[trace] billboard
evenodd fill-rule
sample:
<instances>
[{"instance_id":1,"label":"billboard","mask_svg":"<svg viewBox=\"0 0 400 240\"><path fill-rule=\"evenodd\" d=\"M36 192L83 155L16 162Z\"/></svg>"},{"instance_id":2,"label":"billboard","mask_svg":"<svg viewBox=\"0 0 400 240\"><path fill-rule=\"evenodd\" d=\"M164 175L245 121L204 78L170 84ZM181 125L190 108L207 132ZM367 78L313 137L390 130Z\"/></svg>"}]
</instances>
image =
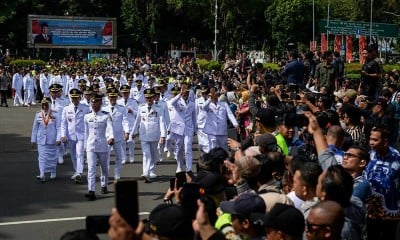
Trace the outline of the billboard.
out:
<instances>
[{"instance_id":1,"label":"billboard","mask_svg":"<svg viewBox=\"0 0 400 240\"><path fill-rule=\"evenodd\" d=\"M32 48L74 48L97 49L115 49L117 40L116 37L116 18L96 18L61 16L35 15L28 15L27 47Z\"/></svg>"}]
</instances>

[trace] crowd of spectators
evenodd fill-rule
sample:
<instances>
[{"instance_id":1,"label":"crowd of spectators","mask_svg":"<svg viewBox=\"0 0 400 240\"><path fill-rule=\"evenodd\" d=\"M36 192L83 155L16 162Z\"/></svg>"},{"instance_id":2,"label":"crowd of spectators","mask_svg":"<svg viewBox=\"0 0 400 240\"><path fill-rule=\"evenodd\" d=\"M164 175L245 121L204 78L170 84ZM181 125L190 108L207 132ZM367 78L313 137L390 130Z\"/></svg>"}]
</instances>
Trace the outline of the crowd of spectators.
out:
<instances>
[{"instance_id":1,"label":"crowd of spectators","mask_svg":"<svg viewBox=\"0 0 400 240\"><path fill-rule=\"evenodd\" d=\"M194 57L183 57L179 59L169 59L154 65L149 57L128 59L122 57L106 63L93 66L89 64L78 65L70 60L49 62L49 68L7 69L0 73L1 82L8 82L16 92L22 89L29 93L31 87L37 93L46 95L46 86L41 80L45 78L63 85L65 97L74 86L75 80L85 79L87 86L99 88L99 93L105 93L110 84L118 89L125 84L134 86L137 79L141 79L146 87L156 86L160 79L168 83L168 90L185 85L190 92L189 97L193 101L206 92L218 102L226 102L237 119L226 126L230 129L226 144L202 152L195 171L186 173L186 183L198 183L202 190L199 198L187 206L182 189L175 184L174 188L168 190L163 203L153 209L147 222L140 222L138 226L130 226L114 208L109 220L110 226L108 234L111 239L307 239L396 239L400 215L400 155L398 151L400 110L399 72L384 73L376 57L376 48L368 46L363 51L367 59L361 70L361 78L359 82L347 80L340 56L328 51L319 56L312 53L300 54L293 50L289 51L287 62L281 65L281 70L273 70L253 61L244 53L226 57L222 70L207 70L199 68ZM29 94L18 93L21 99L14 102L14 106L22 105L29 106L36 102ZM37 79L30 85L26 84L28 78ZM22 85L17 84L18 78L22 79Z\"/></svg>"}]
</instances>

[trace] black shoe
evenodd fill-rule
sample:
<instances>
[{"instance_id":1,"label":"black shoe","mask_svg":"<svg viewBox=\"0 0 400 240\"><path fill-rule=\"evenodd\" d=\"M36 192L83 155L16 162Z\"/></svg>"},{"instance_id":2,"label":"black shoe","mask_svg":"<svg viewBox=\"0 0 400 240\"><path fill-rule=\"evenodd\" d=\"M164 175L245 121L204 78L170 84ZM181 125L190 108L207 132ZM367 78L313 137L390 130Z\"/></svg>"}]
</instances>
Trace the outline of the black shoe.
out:
<instances>
[{"instance_id":1,"label":"black shoe","mask_svg":"<svg viewBox=\"0 0 400 240\"><path fill-rule=\"evenodd\" d=\"M75 178L74 180L76 184L81 184L83 180L82 181L82 177L79 173Z\"/></svg>"},{"instance_id":2,"label":"black shoe","mask_svg":"<svg viewBox=\"0 0 400 240\"><path fill-rule=\"evenodd\" d=\"M39 182L44 183L45 181L45 177L43 176L39 176L41 175L37 176L36 178Z\"/></svg>"},{"instance_id":3,"label":"black shoe","mask_svg":"<svg viewBox=\"0 0 400 240\"><path fill-rule=\"evenodd\" d=\"M95 201L96 199L95 192L93 191L89 191L86 195L85 193L85 198L86 198L90 201Z\"/></svg>"},{"instance_id":4,"label":"black shoe","mask_svg":"<svg viewBox=\"0 0 400 240\"><path fill-rule=\"evenodd\" d=\"M101 187L101 194L108 194L108 192L107 187Z\"/></svg>"}]
</instances>

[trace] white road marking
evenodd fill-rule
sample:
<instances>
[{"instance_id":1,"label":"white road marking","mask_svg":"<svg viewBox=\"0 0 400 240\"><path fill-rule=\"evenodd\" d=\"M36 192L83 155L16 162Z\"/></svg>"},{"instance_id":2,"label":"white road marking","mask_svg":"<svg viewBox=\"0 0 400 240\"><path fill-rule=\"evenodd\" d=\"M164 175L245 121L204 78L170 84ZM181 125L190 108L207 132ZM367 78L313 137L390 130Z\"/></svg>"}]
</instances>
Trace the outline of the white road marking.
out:
<instances>
[{"instance_id":1,"label":"white road marking","mask_svg":"<svg viewBox=\"0 0 400 240\"><path fill-rule=\"evenodd\" d=\"M42 223L55 222L70 221L85 220L86 218L86 216L82 217L78 217L64 218L46 219L37 220L21 221L8 222L0 223L0 227L1 226L17 225L26 224ZM147 212L140 212L139 215L148 215L151 213Z\"/></svg>"}]
</instances>

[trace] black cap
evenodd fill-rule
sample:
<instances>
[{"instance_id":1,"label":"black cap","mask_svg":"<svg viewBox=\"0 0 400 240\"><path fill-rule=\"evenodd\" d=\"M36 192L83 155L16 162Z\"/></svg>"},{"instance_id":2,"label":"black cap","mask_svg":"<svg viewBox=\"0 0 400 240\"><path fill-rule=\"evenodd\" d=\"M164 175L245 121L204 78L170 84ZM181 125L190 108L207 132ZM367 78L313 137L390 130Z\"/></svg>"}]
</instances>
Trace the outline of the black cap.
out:
<instances>
[{"instance_id":1,"label":"black cap","mask_svg":"<svg viewBox=\"0 0 400 240\"><path fill-rule=\"evenodd\" d=\"M150 88L151 89L146 89L144 90L144 94L145 98L152 97L156 94L155 93L154 89Z\"/></svg>"},{"instance_id":2,"label":"black cap","mask_svg":"<svg viewBox=\"0 0 400 240\"><path fill-rule=\"evenodd\" d=\"M275 114L271 110L264 108L265 109L260 109L256 114L255 120L260 122L264 127L276 127L276 121Z\"/></svg>"},{"instance_id":3,"label":"black cap","mask_svg":"<svg viewBox=\"0 0 400 240\"><path fill-rule=\"evenodd\" d=\"M94 103L102 100L102 95L98 94L93 94L91 97L91 102Z\"/></svg>"},{"instance_id":4,"label":"black cap","mask_svg":"<svg viewBox=\"0 0 400 240\"><path fill-rule=\"evenodd\" d=\"M117 97L118 95L118 90L114 87L110 87L112 88L108 88L107 91L107 95L110 97Z\"/></svg>"},{"instance_id":5,"label":"black cap","mask_svg":"<svg viewBox=\"0 0 400 240\"><path fill-rule=\"evenodd\" d=\"M77 98L81 97L82 92L78 89L71 89L69 92L69 96L72 98L79 97Z\"/></svg>"},{"instance_id":6,"label":"black cap","mask_svg":"<svg viewBox=\"0 0 400 240\"><path fill-rule=\"evenodd\" d=\"M171 204L161 204L154 208L151 212L149 218L149 229L160 237L165 237L184 236L191 235L191 223L190 218L188 219L181 206Z\"/></svg>"},{"instance_id":7,"label":"black cap","mask_svg":"<svg viewBox=\"0 0 400 240\"><path fill-rule=\"evenodd\" d=\"M222 201L220 205L221 210L226 213L229 213L233 215L236 215L247 218L251 216L252 213L266 213L266 205L263 199L258 194L249 192L247 193L243 193L238 196L235 200L231 201Z\"/></svg>"},{"instance_id":8,"label":"black cap","mask_svg":"<svg viewBox=\"0 0 400 240\"><path fill-rule=\"evenodd\" d=\"M91 86L86 86L83 93L86 95L88 95L92 94L93 91Z\"/></svg>"},{"instance_id":9,"label":"black cap","mask_svg":"<svg viewBox=\"0 0 400 240\"><path fill-rule=\"evenodd\" d=\"M123 93L129 93L131 88L129 85L123 85L122 87L121 85L120 92Z\"/></svg>"}]
</instances>

